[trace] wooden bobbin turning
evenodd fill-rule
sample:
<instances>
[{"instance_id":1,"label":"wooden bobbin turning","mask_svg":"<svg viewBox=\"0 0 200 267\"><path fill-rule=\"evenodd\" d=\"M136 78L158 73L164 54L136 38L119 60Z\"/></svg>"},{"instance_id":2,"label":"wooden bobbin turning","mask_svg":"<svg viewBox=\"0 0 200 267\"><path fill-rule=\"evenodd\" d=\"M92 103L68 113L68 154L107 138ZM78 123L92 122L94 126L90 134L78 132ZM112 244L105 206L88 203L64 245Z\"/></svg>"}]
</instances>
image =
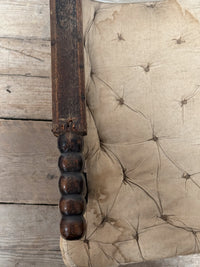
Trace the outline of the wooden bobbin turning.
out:
<instances>
[{"instance_id":1,"label":"wooden bobbin turning","mask_svg":"<svg viewBox=\"0 0 200 267\"><path fill-rule=\"evenodd\" d=\"M61 234L65 239L70 240L76 240L81 238L84 234L86 226L85 220L83 216L85 211L86 203L86 192L87 194L85 177L83 173L84 164L84 160L82 155L83 143L83 137L77 134L73 133L65 133L58 138L58 147L61 153L58 164L61 172L61 176L59 182L59 188L62 195L59 205L62 216L61 225Z\"/></svg>"}]
</instances>

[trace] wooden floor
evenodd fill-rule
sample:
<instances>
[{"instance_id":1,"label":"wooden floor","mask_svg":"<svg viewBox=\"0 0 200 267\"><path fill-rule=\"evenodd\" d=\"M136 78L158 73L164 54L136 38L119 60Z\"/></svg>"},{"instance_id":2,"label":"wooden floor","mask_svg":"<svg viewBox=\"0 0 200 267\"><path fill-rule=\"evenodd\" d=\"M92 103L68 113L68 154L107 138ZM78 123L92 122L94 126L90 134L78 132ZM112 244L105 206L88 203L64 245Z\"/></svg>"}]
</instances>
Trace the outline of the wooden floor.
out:
<instances>
[{"instance_id":1,"label":"wooden floor","mask_svg":"<svg viewBox=\"0 0 200 267\"><path fill-rule=\"evenodd\" d=\"M59 174L57 167L58 152L56 145L56 139L51 132L51 94L50 63L49 0L1 0L0 5L0 110L0 263L0 267L24 266L53 267L64 266L59 249L59 223L60 217L57 205L59 198L58 186L57 186Z\"/></svg>"},{"instance_id":2,"label":"wooden floor","mask_svg":"<svg viewBox=\"0 0 200 267\"><path fill-rule=\"evenodd\" d=\"M27 267L31 266L44 267L51 267L64 266L59 249L59 223L60 217L57 205L59 199L58 184L59 173L57 167L58 152L56 145L56 139L51 132L51 96L50 59L49 0L0 0L0 114L0 241L0 267ZM200 266L200 256L190 256L185 258L181 257L176 259L133 265L142 267L175 266Z\"/></svg>"}]
</instances>

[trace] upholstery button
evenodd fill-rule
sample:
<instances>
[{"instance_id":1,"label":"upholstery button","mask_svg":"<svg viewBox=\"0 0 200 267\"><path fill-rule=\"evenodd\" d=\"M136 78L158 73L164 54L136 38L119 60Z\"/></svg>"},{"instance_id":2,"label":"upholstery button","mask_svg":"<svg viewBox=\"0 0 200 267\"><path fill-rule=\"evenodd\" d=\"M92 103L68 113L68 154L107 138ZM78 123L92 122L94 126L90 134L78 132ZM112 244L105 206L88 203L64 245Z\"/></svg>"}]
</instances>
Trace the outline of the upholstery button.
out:
<instances>
[{"instance_id":1,"label":"upholstery button","mask_svg":"<svg viewBox=\"0 0 200 267\"><path fill-rule=\"evenodd\" d=\"M181 36L177 39L172 39L176 41L176 44L181 45L179 44L185 43L185 41Z\"/></svg>"},{"instance_id":2,"label":"upholstery button","mask_svg":"<svg viewBox=\"0 0 200 267\"><path fill-rule=\"evenodd\" d=\"M186 180L190 179L191 175L189 173L185 172L184 172L182 176L182 178L186 179Z\"/></svg>"}]
</instances>

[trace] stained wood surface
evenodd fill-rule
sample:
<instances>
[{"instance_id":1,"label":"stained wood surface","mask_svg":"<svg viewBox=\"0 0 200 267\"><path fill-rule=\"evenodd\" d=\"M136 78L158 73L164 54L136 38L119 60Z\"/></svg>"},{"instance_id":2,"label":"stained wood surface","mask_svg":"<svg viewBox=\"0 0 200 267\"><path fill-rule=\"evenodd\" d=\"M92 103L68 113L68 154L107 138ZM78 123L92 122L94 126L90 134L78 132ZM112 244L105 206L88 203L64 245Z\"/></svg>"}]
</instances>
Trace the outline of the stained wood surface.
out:
<instances>
[{"instance_id":1,"label":"stained wood surface","mask_svg":"<svg viewBox=\"0 0 200 267\"><path fill-rule=\"evenodd\" d=\"M50 21L49 0L18 0L14 1L6 0L2 0L0 3L0 86L0 118L22 118L45 119L52 119L52 113L51 80L50 61Z\"/></svg>"},{"instance_id":2,"label":"stained wood surface","mask_svg":"<svg viewBox=\"0 0 200 267\"><path fill-rule=\"evenodd\" d=\"M59 229L58 225L59 217L58 207L26 205L0 205L0 266L5 267L23 266L24 267L34 266L43 267L51 267L64 266L59 249Z\"/></svg>"},{"instance_id":3,"label":"stained wood surface","mask_svg":"<svg viewBox=\"0 0 200 267\"><path fill-rule=\"evenodd\" d=\"M86 124L86 113L85 90L84 60L83 37L82 3L82 0L50 0L51 20L51 37L52 59L52 76L53 122L53 131L56 136L58 136L67 132L76 132L83 135L87 133Z\"/></svg>"}]
</instances>

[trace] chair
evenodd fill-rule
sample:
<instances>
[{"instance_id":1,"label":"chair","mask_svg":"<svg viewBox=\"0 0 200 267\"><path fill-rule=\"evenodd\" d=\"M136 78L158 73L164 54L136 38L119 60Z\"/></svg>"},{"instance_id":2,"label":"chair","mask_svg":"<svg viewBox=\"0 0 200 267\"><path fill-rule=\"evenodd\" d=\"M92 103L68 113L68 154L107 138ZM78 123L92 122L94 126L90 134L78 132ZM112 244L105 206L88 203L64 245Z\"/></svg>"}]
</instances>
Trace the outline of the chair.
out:
<instances>
[{"instance_id":1,"label":"chair","mask_svg":"<svg viewBox=\"0 0 200 267\"><path fill-rule=\"evenodd\" d=\"M53 132L58 137L61 154L59 164L61 175L59 186L62 194L60 205L62 215L61 228L61 251L66 265L82 267L110 267L182 255L198 253L200 245L200 116L200 14L197 3L187 0L174 0L132 4L112 4L95 2L88 0L78 0L51 0L52 40L53 102Z\"/></svg>"}]
</instances>

